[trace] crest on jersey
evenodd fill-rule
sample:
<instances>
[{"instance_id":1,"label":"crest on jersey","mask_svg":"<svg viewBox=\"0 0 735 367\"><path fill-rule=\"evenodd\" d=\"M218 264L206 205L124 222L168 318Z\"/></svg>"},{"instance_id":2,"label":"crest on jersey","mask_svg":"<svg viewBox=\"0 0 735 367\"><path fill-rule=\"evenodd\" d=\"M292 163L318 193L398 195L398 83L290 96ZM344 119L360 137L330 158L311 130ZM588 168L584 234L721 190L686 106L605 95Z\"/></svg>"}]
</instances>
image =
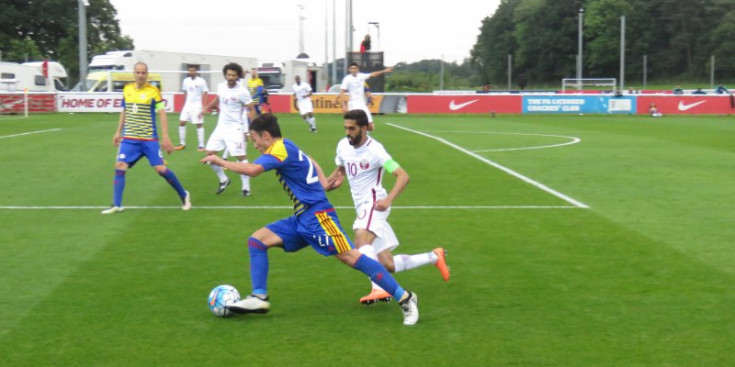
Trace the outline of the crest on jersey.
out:
<instances>
[{"instance_id":1,"label":"crest on jersey","mask_svg":"<svg viewBox=\"0 0 735 367\"><path fill-rule=\"evenodd\" d=\"M359 166L362 170L366 170L369 169L370 165L370 163L366 160L362 160L359 162Z\"/></svg>"}]
</instances>

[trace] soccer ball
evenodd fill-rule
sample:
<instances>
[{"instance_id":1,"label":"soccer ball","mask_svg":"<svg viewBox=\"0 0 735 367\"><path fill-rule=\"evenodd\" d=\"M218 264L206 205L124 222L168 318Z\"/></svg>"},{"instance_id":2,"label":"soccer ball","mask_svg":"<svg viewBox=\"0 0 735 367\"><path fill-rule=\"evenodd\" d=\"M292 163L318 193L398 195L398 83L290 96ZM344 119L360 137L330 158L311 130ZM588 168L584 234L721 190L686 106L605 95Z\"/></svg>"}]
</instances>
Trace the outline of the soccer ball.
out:
<instances>
[{"instance_id":1,"label":"soccer ball","mask_svg":"<svg viewBox=\"0 0 735 367\"><path fill-rule=\"evenodd\" d=\"M228 285L219 285L211 291L208 297L208 304L209 308L214 315L220 317L226 317L232 315L233 313L225 308L230 305L240 300L239 292L232 286Z\"/></svg>"}]
</instances>

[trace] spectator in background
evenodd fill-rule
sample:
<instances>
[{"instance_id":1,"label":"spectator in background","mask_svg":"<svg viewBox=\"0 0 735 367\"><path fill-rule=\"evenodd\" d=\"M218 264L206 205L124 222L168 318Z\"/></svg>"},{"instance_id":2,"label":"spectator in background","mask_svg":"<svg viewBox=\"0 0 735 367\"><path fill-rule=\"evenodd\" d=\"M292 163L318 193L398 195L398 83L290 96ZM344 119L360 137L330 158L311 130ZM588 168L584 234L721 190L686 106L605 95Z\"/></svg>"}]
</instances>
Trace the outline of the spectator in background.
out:
<instances>
[{"instance_id":1,"label":"spectator in background","mask_svg":"<svg viewBox=\"0 0 735 367\"><path fill-rule=\"evenodd\" d=\"M649 114L653 117L662 117L662 113L659 111L654 102L651 102L650 106L649 107Z\"/></svg>"},{"instance_id":2,"label":"spectator in background","mask_svg":"<svg viewBox=\"0 0 735 367\"><path fill-rule=\"evenodd\" d=\"M691 93L694 94L706 94L706 92L704 92L701 88L697 88L694 92Z\"/></svg>"},{"instance_id":3,"label":"spectator in background","mask_svg":"<svg viewBox=\"0 0 735 367\"><path fill-rule=\"evenodd\" d=\"M360 49L360 53L365 53L371 50L371 39L369 34L367 35L366 35L364 39L361 43Z\"/></svg>"},{"instance_id":4,"label":"spectator in background","mask_svg":"<svg viewBox=\"0 0 735 367\"><path fill-rule=\"evenodd\" d=\"M727 93L728 94L730 93L727 88L726 88L721 84L719 84L715 90L715 93L719 94L723 94Z\"/></svg>"},{"instance_id":5,"label":"spectator in background","mask_svg":"<svg viewBox=\"0 0 735 367\"><path fill-rule=\"evenodd\" d=\"M675 94L680 95L684 93L683 89L681 88L679 84L676 84L675 89L674 87L673 94Z\"/></svg>"}]
</instances>

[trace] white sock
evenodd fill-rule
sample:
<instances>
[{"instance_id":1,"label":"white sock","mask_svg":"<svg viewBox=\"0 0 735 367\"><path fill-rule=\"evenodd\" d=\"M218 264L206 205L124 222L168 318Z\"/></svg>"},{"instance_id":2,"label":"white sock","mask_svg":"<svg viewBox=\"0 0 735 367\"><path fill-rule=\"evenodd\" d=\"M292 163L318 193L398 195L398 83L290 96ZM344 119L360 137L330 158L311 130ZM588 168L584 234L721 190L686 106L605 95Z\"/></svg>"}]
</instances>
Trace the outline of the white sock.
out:
<instances>
[{"instance_id":1,"label":"white sock","mask_svg":"<svg viewBox=\"0 0 735 367\"><path fill-rule=\"evenodd\" d=\"M316 117L311 117L307 119L307 121L312 129L316 129L315 118Z\"/></svg>"},{"instance_id":2,"label":"white sock","mask_svg":"<svg viewBox=\"0 0 735 367\"><path fill-rule=\"evenodd\" d=\"M204 142L205 138L205 132L203 127L199 128L197 128L198 145L199 147L203 147L205 146Z\"/></svg>"},{"instance_id":3,"label":"white sock","mask_svg":"<svg viewBox=\"0 0 735 367\"><path fill-rule=\"evenodd\" d=\"M215 172L218 178L220 183L227 181L227 177L224 171L223 167L216 165L210 165L211 169Z\"/></svg>"},{"instance_id":4,"label":"white sock","mask_svg":"<svg viewBox=\"0 0 735 367\"><path fill-rule=\"evenodd\" d=\"M431 264L435 264L437 260L436 254L432 251L420 254L412 255L399 254L394 256L395 273L410 270L422 266Z\"/></svg>"},{"instance_id":5,"label":"white sock","mask_svg":"<svg viewBox=\"0 0 735 367\"><path fill-rule=\"evenodd\" d=\"M179 126L179 133L180 145L185 145L186 143L186 126Z\"/></svg>"},{"instance_id":6,"label":"white sock","mask_svg":"<svg viewBox=\"0 0 735 367\"><path fill-rule=\"evenodd\" d=\"M358 249L361 253L370 258L376 261L378 261L377 256L374 249L372 245L363 245ZM382 288L381 287L371 280L372 288L373 289L382 290Z\"/></svg>"},{"instance_id":7,"label":"white sock","mask_svg":"<svg viewBox=\"0 0 735 367\"><path fill-rule=\"evenodd\" d=\"M246 175L241 175L242 185L242 190L245 190L250 191L250 177ZM244 160L239 160L240 163L246 163L249 161L246 159Z\"/></svg>"}]
</instances>

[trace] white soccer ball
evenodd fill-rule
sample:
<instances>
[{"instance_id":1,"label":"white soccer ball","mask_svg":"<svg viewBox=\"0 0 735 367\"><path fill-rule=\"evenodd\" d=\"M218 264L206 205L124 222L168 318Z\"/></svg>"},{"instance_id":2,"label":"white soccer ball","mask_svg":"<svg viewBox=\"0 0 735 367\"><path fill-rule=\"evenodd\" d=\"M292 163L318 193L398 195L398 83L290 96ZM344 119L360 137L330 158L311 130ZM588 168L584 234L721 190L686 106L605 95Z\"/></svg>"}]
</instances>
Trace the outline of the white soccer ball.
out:
<instances>
[{"instance_id":1,"label":"white soccer ball","mask_svg":"<svg viewBox=\"0 0 735 367\"><path fill-rule=\"evenodd\" d=\"M208 297L208 304L209 308L214 315L220 317L224 317L231 316L233 313L225 308L230 305L240 300L239 292L233 286L227 285L219 285L211 291Z\"/></svg>"}]
</instances>

